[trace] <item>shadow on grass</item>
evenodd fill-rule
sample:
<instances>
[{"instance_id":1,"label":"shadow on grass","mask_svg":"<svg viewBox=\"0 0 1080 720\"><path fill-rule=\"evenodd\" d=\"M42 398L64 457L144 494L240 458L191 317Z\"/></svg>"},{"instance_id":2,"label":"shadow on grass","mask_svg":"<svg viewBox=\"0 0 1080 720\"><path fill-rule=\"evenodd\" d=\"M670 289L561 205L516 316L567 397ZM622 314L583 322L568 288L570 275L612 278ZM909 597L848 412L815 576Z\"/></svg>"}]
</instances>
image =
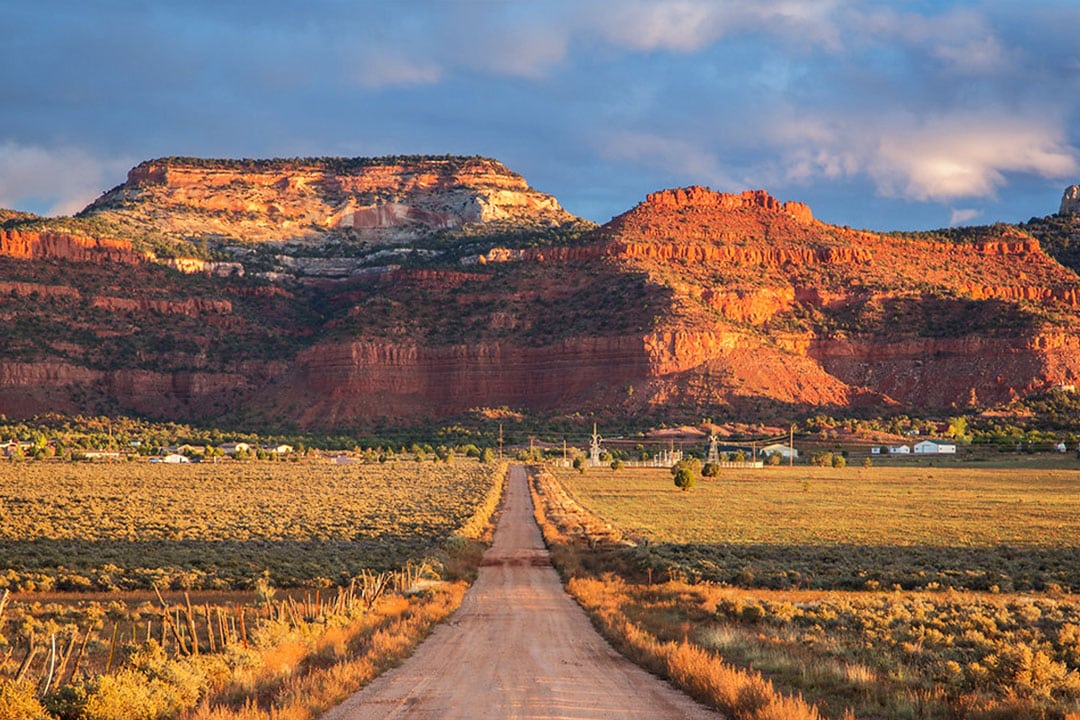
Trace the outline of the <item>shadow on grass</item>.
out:
<instances>
[{"instance_id":1,"label":"shadow on grass","mask_svg":"<svg viewBox=\"0 0 1080 720\"><path fill-rule=\"evenodd\" d=\"M683 544L661 543L618 550L624 566L648 574L650 570L654 579L682 578L690 580L705 580L754 588L787 589L889 590L954 589L999 592L1058 590L1068 592L1080 592L1080 548L1072 545L1052 548L1004 546L986 547L814 545L734 544Z\"/></svg>"},{"instance_id":2,"label":"shadow on grass","mask_svg":"<svg viewBox=\"0 0 1080 720\"><path fill-rule=\"evenodd\" d=\"M340 539L320 541L264 540L151 540L143 541L111 540L95 541L43 539L0 542L0 587L7 586L14 590L67 591L150 589L153 585L173 589L246 589L265 571L275 585L286 586L346 583L363 570L390 571L433 552L446 538L432 535L384 535L376 538Z\"/></svg>"}]
</instances>

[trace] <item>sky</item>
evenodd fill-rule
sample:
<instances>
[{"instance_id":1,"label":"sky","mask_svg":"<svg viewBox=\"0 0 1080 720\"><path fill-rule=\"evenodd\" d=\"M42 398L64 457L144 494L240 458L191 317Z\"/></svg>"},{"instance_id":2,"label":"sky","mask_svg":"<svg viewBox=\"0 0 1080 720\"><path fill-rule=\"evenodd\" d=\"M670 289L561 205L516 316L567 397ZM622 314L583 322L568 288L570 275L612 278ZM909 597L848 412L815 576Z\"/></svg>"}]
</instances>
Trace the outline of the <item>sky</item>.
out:
<instances>
[{"instance_id":1,"label":"sky","mask_svg":"<svg viewBox=\"0 0 1080 720\"><path fill-rule=\"evenodd\" d=\"M127 170L146 159L168 156L228 157L373 156L392 154L462 154L495 157L579 216L604 223L658 189L696 184L727 192L764 188L779 199L805 201L825 222L879 230L931 229L953 225L1022 221L1056 212L1065 186L1080 182L1080 7L1074 0L956 2L805 0L262 0L258 3L236 0L5 0L0 10L0 206L49 215L72 214L125 178Z\"/></svg>"}]
</instances>

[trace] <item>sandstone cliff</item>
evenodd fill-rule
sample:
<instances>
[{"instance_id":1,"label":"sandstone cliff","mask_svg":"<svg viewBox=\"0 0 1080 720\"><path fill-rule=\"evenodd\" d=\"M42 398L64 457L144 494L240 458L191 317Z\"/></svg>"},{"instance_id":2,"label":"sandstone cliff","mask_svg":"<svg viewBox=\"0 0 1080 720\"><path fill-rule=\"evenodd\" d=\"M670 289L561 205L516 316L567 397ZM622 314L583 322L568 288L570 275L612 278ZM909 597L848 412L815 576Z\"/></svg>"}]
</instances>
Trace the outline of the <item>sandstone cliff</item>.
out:
<instances>
[{"instance_id":1,"label":"sandstone cliff","mask_svg":"<svg viewBox=\"0 0 1080 720\"><path fill-rule=\"evenodd\" d=\"M888 235L824 225L801 203L780 201L761 190L728 195L697 187L660 191L591 234L560 235L559 226L574 219L495 161L452 157L364 161L152 161L133 169L129 181L89 207L82 227L15 218L0 231L0 316L10 330L0 336L0 412L15 416L48 410L132 413L208 421L218 417L323 428L459 415L473 408L506 406L550 414L593 410L604 413L766 419L857 407L948 411L975 396L986 405L1056 385L1080 383L1080 277L1051 258L1032 234L1006 226L930 234ZM245 254L233 259L170 258L158 265L138 238L195 235L233 238L237 242L337 237L344 245L410 241L449 227L464 231L437 252L385 247L373 255L270 252L275 271L260 271ZM533 233L527 243L512 244L515 227ZM139 228L130 237L91 229Z\"/></svg>"},{"instance_id":2,"label":"sandstone cliff","mask_svg":"<svg viewBox=\"0 0 1080 720\"><path fill-rule=\"evenodd\" d=\"M257 161L208 160L177 158L148 161L131 170L125 183L96 200L80 215L102 219L130 228L145 228L169 237L205 238L244 243L267 241L314 241L340 238L378 243L404 242L463 227L508 226L519 228L556 226L577 221L552 198L531 188L523 178L493 159L419 156L407 157L339 159L333 158Z\"/></svg>"}]
</instances>

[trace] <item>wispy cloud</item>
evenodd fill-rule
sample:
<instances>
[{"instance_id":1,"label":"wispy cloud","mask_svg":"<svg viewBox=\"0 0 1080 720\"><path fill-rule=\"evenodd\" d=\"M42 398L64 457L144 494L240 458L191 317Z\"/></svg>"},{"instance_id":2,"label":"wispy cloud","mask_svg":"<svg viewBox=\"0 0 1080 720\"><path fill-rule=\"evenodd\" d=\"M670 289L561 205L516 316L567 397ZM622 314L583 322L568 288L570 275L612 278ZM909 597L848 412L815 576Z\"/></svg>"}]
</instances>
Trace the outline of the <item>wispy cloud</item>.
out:
<instances>
[{"instance_id":1,"label":"wispy cloud","mask_svg":"<svg viewBox=\"0 0 1080 720\"><path fill-rule=\"evenodd\" d=\"M1063 128L1039 118L1007 117L992 118L983 115L957 114L922 122L914 122L881 138L868 165L868 171L883 194L918 200L946 201L963 197L992 197L1006 182L1006 173L1025 173L1048 179L1064 179L1078 171L1077 151L1066 143Z\"/></svg>"},{"instance_id":2,"label":"wispy cloud","mask_svg":"<svg viewBox=\"0 0 1080 720\"><path fill-rule=\"evenodd\" d=\"M983 211L973 208L955 208L951 210L949 226L958 226L968 223L981 215Z\"/></svg>"},{"instance_id":3,"label":"wispy cloud","mask_svg":"<svg viewBox=\"0 0 1080 720\"><path fill-rule=\"evenodd\" d=\"M101 160L78 148L48 148L21 145L10 141L0 144L0 207L27 210L48 215L69 215L79 211L101 194L106 177L113 176L132 165L129 160Z\"/></svg>"},{"instance_id":4,"label":"wispy cloud","mask_svg":"<svg viewBox=\"0 0 1080 720\"><path fill-rule=\"evenodd\" d=\"M779 146L786 146L784 176L790 182L807 183L819 178L836 179L866 174L880 196L920 201L946 202L959 198L990 198L1007 183L1007 176L1013 172L1048 179L1065 179L1080 171L1080 152L1067 141L1064 124L1051 119L983 113L959 112L927 119L904 113L873 123L861 117L832 116L779 121L771 131Z\"/></svg>"}]
</instances>

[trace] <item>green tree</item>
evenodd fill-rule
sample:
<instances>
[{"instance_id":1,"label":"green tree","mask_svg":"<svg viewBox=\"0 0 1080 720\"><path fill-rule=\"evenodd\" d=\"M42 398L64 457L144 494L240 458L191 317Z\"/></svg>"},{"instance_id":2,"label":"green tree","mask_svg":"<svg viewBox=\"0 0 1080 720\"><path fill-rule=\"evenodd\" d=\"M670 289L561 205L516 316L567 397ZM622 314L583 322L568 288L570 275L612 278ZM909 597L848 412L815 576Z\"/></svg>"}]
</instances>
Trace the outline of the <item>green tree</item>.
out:
<instances>
[{"instance_id":1,"label":"green tree","mask_svg":"<svg viewBox=\"0 0 1080 720\"><path fill-rule=\"evenodd\" d=\"M674 476L674 485L686 492L696 484L696 478L693 472L688 467L682 467L677 470Z\"/></svg>"},{"instance_id":2,"label":"green tree","mask_svg":"<svg viewBox=\"0 0 1080 720\"><path fill-rule=\"evenodd\" d=\"M685 491L693 487L696 483L700 475L702 468L700 460L694 457L690 457L679 461L671 469L674 479L675 486Z\"/></svg>"}]
</instances>

